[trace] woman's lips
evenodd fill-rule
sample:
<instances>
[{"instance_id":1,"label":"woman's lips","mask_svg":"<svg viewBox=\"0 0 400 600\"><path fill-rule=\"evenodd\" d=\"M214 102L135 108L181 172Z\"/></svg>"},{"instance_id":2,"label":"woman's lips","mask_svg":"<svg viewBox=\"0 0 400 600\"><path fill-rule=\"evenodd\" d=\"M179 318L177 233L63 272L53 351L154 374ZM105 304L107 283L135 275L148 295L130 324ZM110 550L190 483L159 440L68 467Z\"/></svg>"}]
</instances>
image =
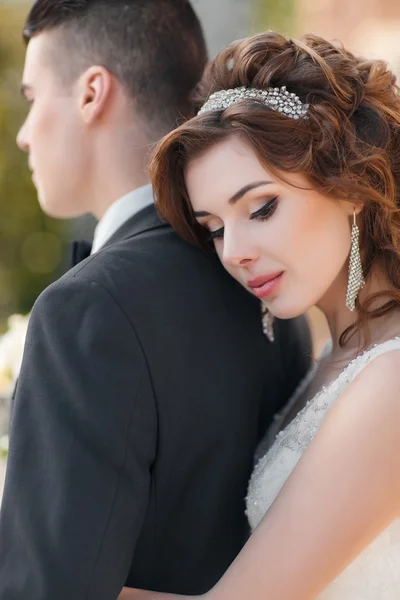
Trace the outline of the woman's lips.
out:
<instances>
[{"instance_id":1,"label":"woman's lips","mask_svg":"<svg viewBox=\"0 0 400 600\"><path fill-rule=\"evenodd\" d=\"M249 281L247 285L251 290L254 295L261 299L269 296L276 291L276 289L280 283L284 272L275 272L277 273L272 273L261 276Z\"/></svg>"}]
</instances>

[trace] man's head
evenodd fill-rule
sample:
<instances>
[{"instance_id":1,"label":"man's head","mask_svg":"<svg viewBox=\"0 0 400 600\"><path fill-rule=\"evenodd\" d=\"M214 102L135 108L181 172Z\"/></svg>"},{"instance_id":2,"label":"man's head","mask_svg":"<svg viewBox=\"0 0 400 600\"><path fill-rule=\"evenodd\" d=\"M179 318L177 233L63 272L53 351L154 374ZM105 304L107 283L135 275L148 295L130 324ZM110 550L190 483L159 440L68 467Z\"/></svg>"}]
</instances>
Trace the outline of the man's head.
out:
<instances>
[{"instance_id":1,"label":"man's head","mask_svg":"<svg viewBox=\"0 0 400 600\"><path fill-rule=\"evenodd\" d=\"M145 183L147 177L143 167L151 144L185 118L192 115L191 92L200 78L207 59L204 40L199 22L187 0L37 0L30 12L23 34L28 45L23 80L23 93L32 104L29 115L18 136L18 145L28 152L41 204L45 212L57 217L70 217L89 212L102 213L108 206L101 206L116 199L137 185ZM106 181L99 181L106 199L99 201L99 206L93 206L93 198L97 194L96 181L106 176ZM140 163L142 172L134 174Z\"/></svg>"}]
</instances>

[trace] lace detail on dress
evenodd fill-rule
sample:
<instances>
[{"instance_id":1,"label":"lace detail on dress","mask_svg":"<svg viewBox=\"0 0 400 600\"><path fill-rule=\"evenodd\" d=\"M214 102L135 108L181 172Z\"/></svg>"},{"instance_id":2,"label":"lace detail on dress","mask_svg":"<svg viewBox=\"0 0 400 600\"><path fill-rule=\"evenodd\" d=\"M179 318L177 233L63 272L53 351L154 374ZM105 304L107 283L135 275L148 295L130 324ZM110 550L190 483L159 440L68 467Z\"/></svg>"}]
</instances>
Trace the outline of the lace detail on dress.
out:
<instances>
[{"instance_id":1,"label":"lace detail on dress","mask_svg":"<svg viewBox=\"0 0 400 600\"><path fill-rule=\"evenodd\" d=\"M280 431L283 423L289 413L296 404L301 396L313 379L318 368L318 364L316 361L309 369L297 387L293 395L283 409L278 413L274 417L272 425L269 428L264 438L259 445L256 451L256 463L262 457L263 457L272 445ZM332 342L330 339L325 345L319 357L318 362L322 361L330 354L332 347Z\"/></svg>"},{"instance_id":2,"label":"lace detail on dress","mask_svg":"<svg viewBox=\"0 0 400 600\"><path fill-rule=\"evenodd\" d=\"M264 449L267 444L269 449L257 462L249 486L247 501L247 514L251 527L255 529L277 496L304 452L315 436L322 422L338 398L368 363L373 359L387 352L400 349L400 338L396 338L375 346L357 357L344 368L337 378L318 392L283 430L276 434L277 429L283 422L290 409L312 379L315 373L315 367L312 368L289 403L289 407L275 421L261 445ZM397 520L370 545L323 593L318 596L318 600L400 600L400 520Z\"/></svg>"}]
</instances>

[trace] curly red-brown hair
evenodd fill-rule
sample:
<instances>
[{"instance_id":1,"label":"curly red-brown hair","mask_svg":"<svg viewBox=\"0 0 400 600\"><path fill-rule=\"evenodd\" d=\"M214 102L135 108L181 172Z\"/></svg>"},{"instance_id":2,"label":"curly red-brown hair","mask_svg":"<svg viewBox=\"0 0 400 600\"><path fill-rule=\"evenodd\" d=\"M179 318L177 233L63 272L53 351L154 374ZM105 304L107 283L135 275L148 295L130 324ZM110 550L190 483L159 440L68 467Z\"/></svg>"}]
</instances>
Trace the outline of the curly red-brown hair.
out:
<instances>
[{"instance_id":1,"label":"curly red-brown hair","mask_svg":"<svg viewBox=\"0 0 400 600\"><path fill-rule=\"evenodd\" d=\"M220 90L244 86L261 89L285 86L310 105L307 119L294 120L253 100L243 100L226 109L210 111L193 118L165 137L157 147L151 165L152 180L159 211L184 239L204 246L204 230L195 222L185 183L184 171L190 161L229 136L238 135L251 145L261 162L274 172L296 172L305 175L314 189L330 197L362 203L361 222L361 242L364 273L367 278L373 264L380 263L394 289L382 290L357 304L358 313L356 323L342 334L341 343L345 342L351 334L362 329L368 334L367 321L400 308L400 92L395 82L395 77L384 61L359 59L342 47L310 34L296 41L270 31L235 42L221 52L208 66L197 91L196 101L200 107L211 94ZM384 304L377 308L375 302L380 296L385 298Z\"/></svg>"}]
</instances>

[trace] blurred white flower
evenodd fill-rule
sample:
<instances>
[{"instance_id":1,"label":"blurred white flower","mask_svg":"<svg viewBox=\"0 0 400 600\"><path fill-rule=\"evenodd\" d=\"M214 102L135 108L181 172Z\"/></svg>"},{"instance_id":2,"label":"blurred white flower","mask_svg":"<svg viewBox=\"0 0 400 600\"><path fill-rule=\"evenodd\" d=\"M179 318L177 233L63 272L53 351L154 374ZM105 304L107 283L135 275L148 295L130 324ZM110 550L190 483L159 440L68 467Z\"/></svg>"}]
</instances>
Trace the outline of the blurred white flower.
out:
<instances>
[{"instance_id":1,"label":"blurred white flower","mask_svg":"<svg viewBox=\"0 0 400 600\"><path fill-rule=\"evenodd\" d=\"M13 315L8 320L8 330L0 339L0 397L7 397L12 393L14 385L18 377L20 371L22 360L25 341L29 318L29 315Z\"/></svg>"}]
</instances>

